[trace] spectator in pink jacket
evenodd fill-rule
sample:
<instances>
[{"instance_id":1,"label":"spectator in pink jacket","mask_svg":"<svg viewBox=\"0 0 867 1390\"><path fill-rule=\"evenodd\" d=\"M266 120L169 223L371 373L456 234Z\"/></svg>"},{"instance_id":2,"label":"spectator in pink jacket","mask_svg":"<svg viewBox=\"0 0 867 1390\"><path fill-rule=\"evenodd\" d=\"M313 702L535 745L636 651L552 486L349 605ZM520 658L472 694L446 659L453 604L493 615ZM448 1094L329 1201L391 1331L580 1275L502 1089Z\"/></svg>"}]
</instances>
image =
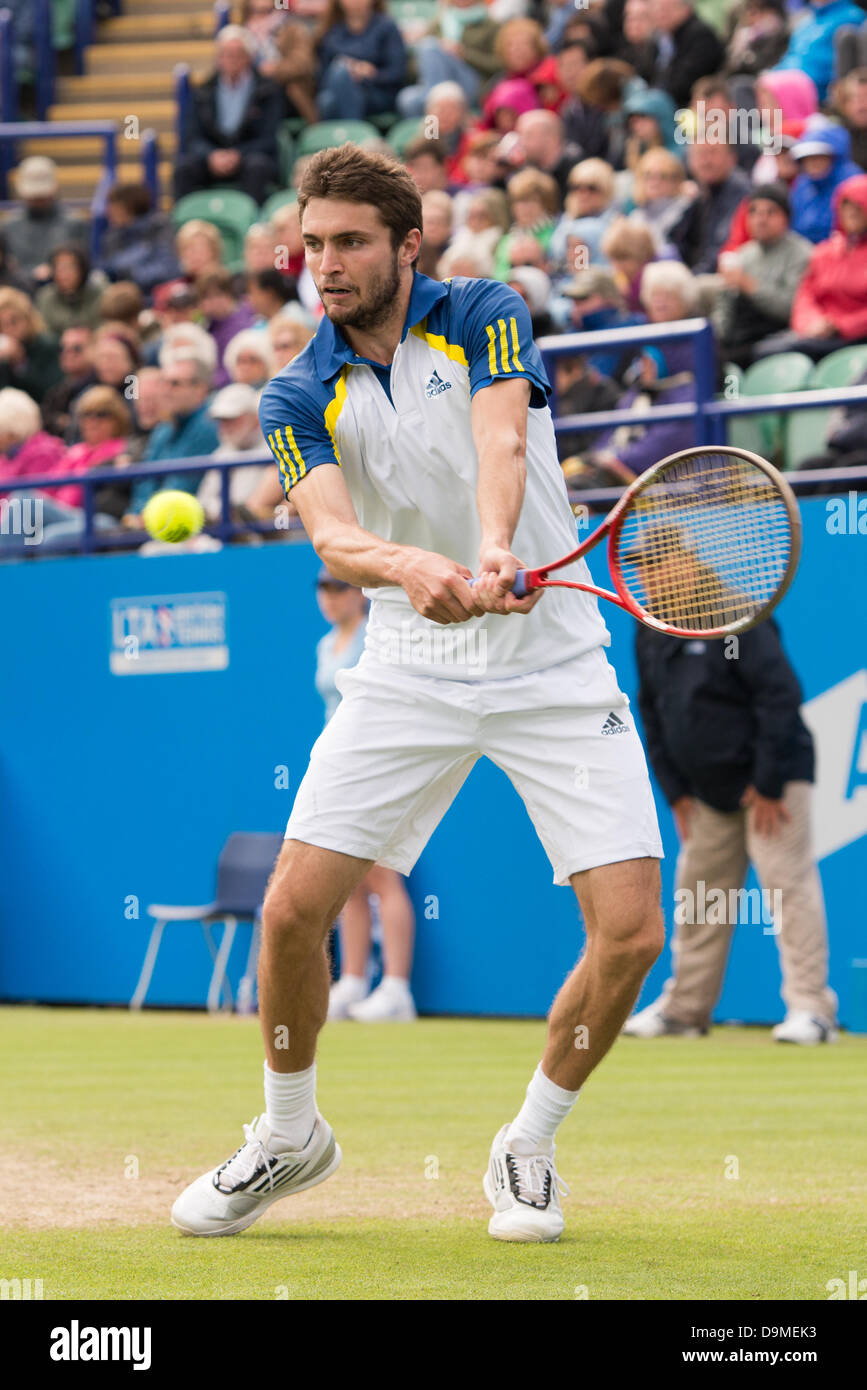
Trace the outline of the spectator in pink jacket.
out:
<instances>
[{"instance_id":1,"label":"spectator in pink jacket","mask_svg":"<svg viewBox=\"0 0 867 1390\"><path fill-rule=\"evenodd\" d=\"M43 431L40 408L26 392L13 387L0 388L0 486L4 481L29 476L48 475L59 471L59 463L66 451L66 446L62 440Z\"/></svg>"}]
</instances>

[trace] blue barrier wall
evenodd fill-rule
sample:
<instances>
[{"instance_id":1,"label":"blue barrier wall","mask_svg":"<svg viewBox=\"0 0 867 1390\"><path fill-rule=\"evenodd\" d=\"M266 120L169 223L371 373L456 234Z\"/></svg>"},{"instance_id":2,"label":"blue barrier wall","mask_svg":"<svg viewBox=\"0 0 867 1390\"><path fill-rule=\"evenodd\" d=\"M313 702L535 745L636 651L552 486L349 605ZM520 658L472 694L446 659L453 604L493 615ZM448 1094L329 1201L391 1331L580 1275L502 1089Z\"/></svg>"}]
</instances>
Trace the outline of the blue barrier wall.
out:
<instances>
[{"instance_id":1,"label":"blue barrier wall","mask_svg":"<svg viewBox=\"0 0 867 1390\"><path fill-rule=\"evenodd\" d=\"M147 944L150 902L206 902L211 895L217 851L231 829L282 829L323 716L312 682L313 646L324 628L311 587L318 563L309 545L236 547L201 556L71 558L0 566L6 658L2 669L0 941L0 997L17 1000L126 1002L132 993ZM423 856L410 882L419 920L414 987L422 1011L541 1015L582 947L582 932L572 892L552 887L550 867L517 796L499 770L480 762ZM805 688L806 713L819 739L817 828L832 940L832 982L840 995L843 1021L867 1029L866 970L851 964L867 957L865 890L867 872L867 546L861 534L830 534L824 499L804 503L805 549L799 576L779 612L783 633ZM781 1016L776 946L760 924L738 929L719 1017L768 1022ZM161 1004L202 1005L211 966L198 926L168 928L148 1001ZM634 694L633 620L604 604L622 686ZM667 809L659 805L666 848L665 901L669 911L676 839ZM250 931L240 930L229 971L235 981L242 970ZM478 833L493 804L500 809L504 835ZM657 990L667 971L667 951L645 986L645 1001ZM605 558L597 551L590 561L597 580L604 583Z\"/></svg>"}]
</instances>

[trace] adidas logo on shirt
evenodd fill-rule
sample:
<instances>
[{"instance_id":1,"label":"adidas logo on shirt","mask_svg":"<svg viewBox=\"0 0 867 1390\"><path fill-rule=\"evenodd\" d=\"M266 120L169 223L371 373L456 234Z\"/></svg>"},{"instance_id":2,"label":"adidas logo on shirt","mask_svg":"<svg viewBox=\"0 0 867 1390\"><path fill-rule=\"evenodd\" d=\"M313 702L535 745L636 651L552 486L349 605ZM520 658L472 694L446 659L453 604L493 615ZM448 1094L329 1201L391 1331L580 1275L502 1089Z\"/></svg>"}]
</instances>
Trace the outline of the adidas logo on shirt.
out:
<instances>
[{"instance_id":1,"label":"adidas logo on shirt","mask_svg":"<svg viewBox=\"0 0 867 1390\"><path fill-rule=\"evenodd\" d=\"M613 712L610 713L602 727L601 734L608 736L621 733L628 731L628 725Z\"/></svg>"},{"instance_id":2,"label":"adidas logo on shirt","mask_svg":"<svg viewBox=\"0 0 867 1390\"><path fill-rule=\"evenodd\" d=\"M441 394L447 390L451 389L452 383L441 378L436 369L425 384L425 398L430 399Z\"/></svg>"}]
</instances>

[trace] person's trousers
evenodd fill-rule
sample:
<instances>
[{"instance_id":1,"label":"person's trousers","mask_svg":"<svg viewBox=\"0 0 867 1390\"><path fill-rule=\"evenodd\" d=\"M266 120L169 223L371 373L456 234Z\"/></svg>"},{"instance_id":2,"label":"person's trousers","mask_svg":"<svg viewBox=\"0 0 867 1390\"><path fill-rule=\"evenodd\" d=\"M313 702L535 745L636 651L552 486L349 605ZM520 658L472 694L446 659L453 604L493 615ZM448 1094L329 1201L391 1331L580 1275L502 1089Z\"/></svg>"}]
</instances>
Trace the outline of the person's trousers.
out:
<instances>
[{"instance_id":1,"label":"person's trousers","mask_svg":"<svg viewBox=\"0 0 867 1390\"><path fill-rule=\"evenodd\" d=\"M175 201L192 192L217 188L226 185L238 188L260 204L266 199L272 185L279 183L279 169L275 160L263 153L252 152L243 155L240 163L231 173L223 177L215 175L209 168L206 157L181 155L177 160L173 178L173 194Z\"/></svg>"},{"instance_id":2,"label":"person's trousers","mask_svg":"<svg viewBox=\"0 0 867 1390\"><path fill-rule=\"evenodd\" d=\"M460 85L471 108L476 105L481 85L480 75L472 66L456 55L445 52L436 38L428 37L421 40L413 47L420 79L419 83L403 89L397 99L397 108L405 118L423 116L430 89L442 82L453 81Z\"/></svg>"},{"instance_id":3,"label":"person's trousers","mask_svg":"<svg viewBox=\"0 0 867 1390\"><path fill-rule=\"evenodd\" d=\"M783 804L790 817L773 836L758 835L752 827L752 816L745 811L723 813L694 798L689 832L677 860L675 930L672 945L673 974L663 989L661 1012L672 1021L701 1028L708 1025L722 988L733 932L746 895L737 896L745 882L748 865L752 863L764 893L760 910L754 893L744 931L759 931L769 945L775 932L782 973L782 996L788 1010L804 1010L830 1022L836 1021L837 997L828 986L828 943L822 888L813 853L810 820L812 784L795 780L784 787Z\"/></svg>"}]
</instances>

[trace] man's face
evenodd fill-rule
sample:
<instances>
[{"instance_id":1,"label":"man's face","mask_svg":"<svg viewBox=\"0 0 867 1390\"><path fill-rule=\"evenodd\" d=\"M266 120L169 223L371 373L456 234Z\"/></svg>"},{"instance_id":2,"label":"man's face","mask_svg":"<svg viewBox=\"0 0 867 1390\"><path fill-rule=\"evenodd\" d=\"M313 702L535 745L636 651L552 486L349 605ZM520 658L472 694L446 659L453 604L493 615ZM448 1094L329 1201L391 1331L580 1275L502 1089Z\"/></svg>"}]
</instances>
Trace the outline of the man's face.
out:
<instances>
[{"instance_id":1,"label":"man's face","mask_svg":"<svg viewBox=\"0 0 867 1390\"><path fill-rule=\"evenodd\" d=\"M700 142L691 146L689 152L689 169L700 185L713 186L722 182L730 175L735 163L735 154L726 144Z\"/></svg>"},{"instance_id":2,"label":"man's face","mask_svg":"<svg viewBox=\"0 0 867 1390\"><path fill-rule=\"evenodd\" d=\"M90 343L90 334L80 328L69 328L62 334L59 358L61 368L64 374L72 377L85 375L90 365L89 347Z\"/></svg>"},{"instance_id":3,"label":"man's face","mask_svg":"<svg viewBox=\"0 0 867 1390\"><path fill-rule=\"evenodd\" d=\"M169 409L173 416L190 414L200 406L208 393L208 385L198 379L196 367L193 362L181 360L170 364L166 369L165 376Z\"/></svg>"},{"instance_id":4,"label":"man's face","mask_svg":"<svg viewBox=\"0 0 867 1390\"><path fill-rule=\"evenodd\" d=\"M421 153L405 164L421 195L434 189L445 190L447 183L447 172L445 168L432 154Z\"/></svg>"},{"instance_id":5,"label":"man's face","mask_svg":"<svg viewBox=\"0 0 867 1390\"><path fill-rule=\"evenodd\" d=\"M138 382L138 396L134 403L137 422L142 429L149 430L162 420L165 414L167 390L163 373L146 372L141 375Z\"/></svg>"},{"instance_id":6,"label":"man's face","mask_svg":"<svg viewBox=\"0 0 867 1390\"><path fill-rule=\"evenodd\" d=\"M852 124L860 128L867 127L867 81L860 80L848 82L844 90L843 109L846 119Z\"/></svg>"},{"instance_id":7,"label":"man's face","mask_svg":"<svg viewBox=\"0 0 867 1390\"><path fill-rule=\"evenodd\" d=\"M396 252L392 245L390 231L373 205L334 199L314 198L306 206L302 219L305 259L329 319L336 325L369 331L389 318L400 288L401 257L408 266L414 253L406 244ZM418 245L420 234L414 238L414 246Z\"/></svg>"},{"instance_id":8,"label":"man's face","mask_svg":"<svg viewBox=\"0 0 867 1390\"><path fill-rule=\"evenodd\" d=\"M560 152L557 128L554 122L539 117L541 113L530 112L520 116L516 124L516 130L518 134L528 162L544 167L556 162L557 156Z\"/></svg>"},{"instance_id":9,"label":"man's face","mask_svg":"<svg viewBox=\"0 0 867 1390\"><path fill-rule=\"evenodd\" d=\"M788 220L783 209L770 200L760 198L749 204L747 215L747 228L750 237L761 244L768 244L779 240L788 229Z\"/></svg>"},{"instance_id":10,"label":"man's face","mask_svg":"<svg viewBox=\"0 0 867 1390\"><path fill-rule=\"evenodd\" d=\"M248 411L233 419L221 419L217 422L219 435L221 444L240 449L248 447L255 439L258 426L258 420L256 415Z\"/></svg>"},{"instance_id":11,"label":"man's face","mask_svg":"<svg viewBox=\"0 0 867 1390\"><path fill-rule=\"evenodd\" d=\"M232 39L219 45L217 52L217 68L222 76L231 80L236 80L244 74L250 67L250 60L245 46L240 40Z\"/></svg>"},{"instance_id":12,"label":"man's face","mask_svg":"<svg viewBox=\"0 0 867 1390\"><path fill-rule=\"evenodd\" d=\"M676 29L687 17L692 7L683 0L655 0L653 11L654 20L656 28L664 32L669 33Z\"/></svg>"}]
</instances>

